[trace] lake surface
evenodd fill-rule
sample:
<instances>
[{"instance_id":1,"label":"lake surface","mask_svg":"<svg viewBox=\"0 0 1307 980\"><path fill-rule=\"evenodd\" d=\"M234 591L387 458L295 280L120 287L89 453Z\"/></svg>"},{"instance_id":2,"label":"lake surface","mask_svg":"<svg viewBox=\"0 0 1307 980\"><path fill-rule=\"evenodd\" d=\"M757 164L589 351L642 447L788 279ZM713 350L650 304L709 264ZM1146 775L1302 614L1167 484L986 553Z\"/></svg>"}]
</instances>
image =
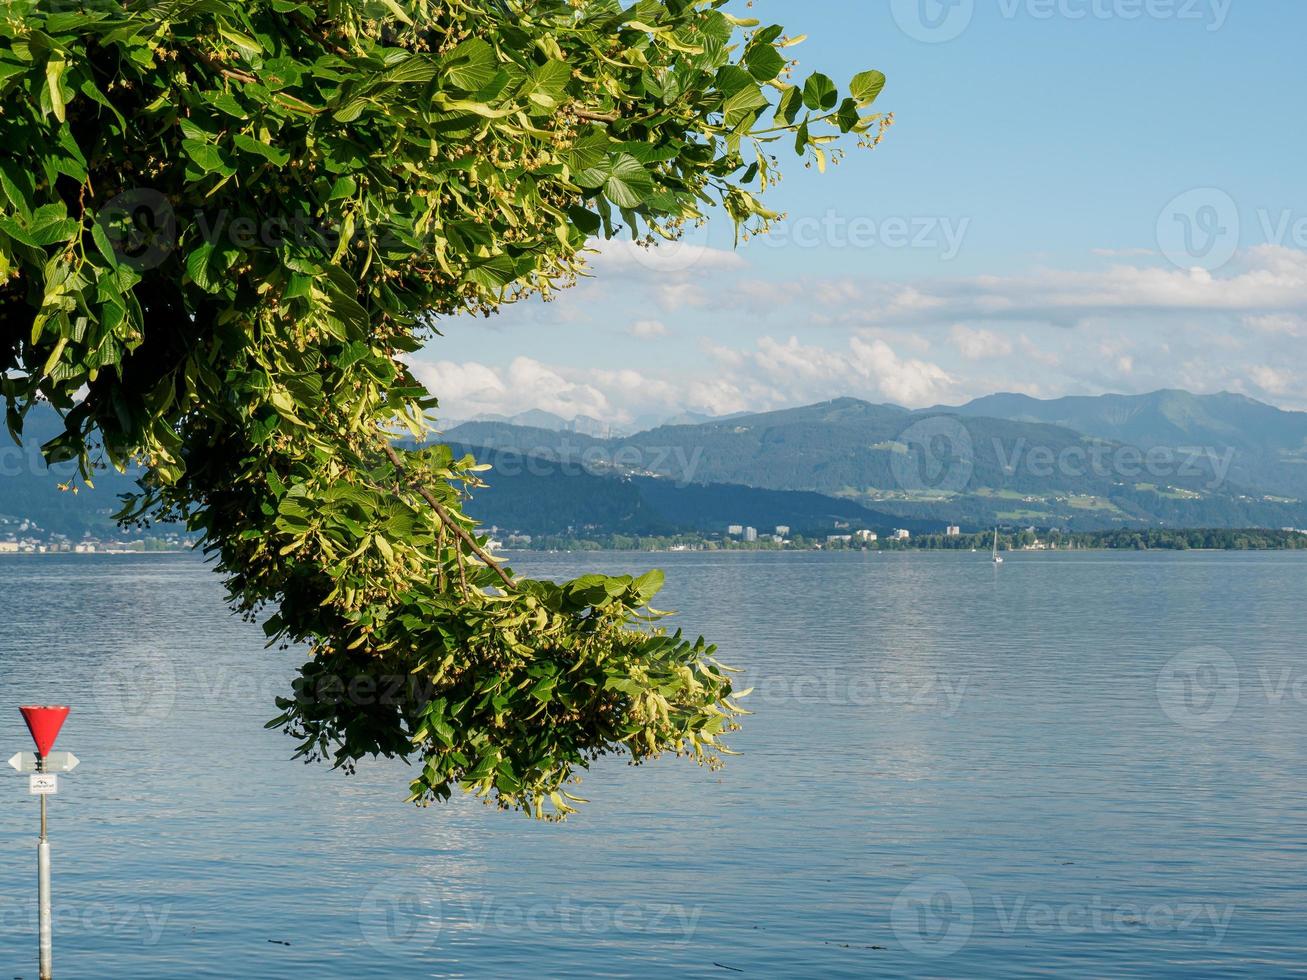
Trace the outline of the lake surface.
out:
<instances>
[{"instance_id":1,"label":"lake surface","mask_svg":"<svg viewBox=\"0 0 1307 980\"><path fill-rule=\"evenodd\" d=\"M1304 972L1307 954L1307 556L1291 554L1016 554L999 570L982 554L518 554L514 567L545 578L666 567L670 584L660 604L720 644L722 660L746 669L753 714L731 744L743 753L717 774L674 760L637 770L607 759L579 790L593 802L565 825L542 825L462 799L423 811L406 806L403 766L370 764L353 777L290 761L292 741L263 727L296 664L293 656L264 649L261 630L226 613L220 580L194 556L4 556L0 570L6 625L0 640L0 751L31 750L16 705L36 701L74 706L58 745L83 760L51 799L56 974L63 977L257 977L710 976L1261 976ZM35 798L11 772L0 820L0 976L35 978Z\"/></svg>"}]
</instances>

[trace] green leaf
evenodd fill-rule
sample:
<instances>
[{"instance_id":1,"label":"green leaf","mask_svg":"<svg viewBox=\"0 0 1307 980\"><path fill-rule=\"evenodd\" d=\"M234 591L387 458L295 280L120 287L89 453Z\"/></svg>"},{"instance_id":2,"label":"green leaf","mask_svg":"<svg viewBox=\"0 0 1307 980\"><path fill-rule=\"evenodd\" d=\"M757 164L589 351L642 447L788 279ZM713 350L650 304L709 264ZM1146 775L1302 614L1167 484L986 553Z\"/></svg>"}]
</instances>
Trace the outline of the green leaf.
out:
<instances>
[{"instance_id":1,"label":"green leaf","mask_svg":"<svg viewBox=\"0 0 1307 980\"><path fill-rule=\"evenodd\" d=\"M234 169L227 162L217 146L191 139L184 139L182 143L182 148L193 161L205 172L228 174L234 173Z\"/></svg>"},{"instance_id":2,"label":"green leaf","mask_svg":"<svg viewBox=\"0 0 1307 980\"><path fill-rule=\"evenodd\" d=\"M203 241L187 255L185 262L186 269L190 277L195 284L207 292L211 292L216 289L218 282L211 269L211 264L216 250L214 244L208 241Z\"/></svg>"},{"instance_id":3,"label":"green leaf","mask_svg":"<svg viewBox=\"0 0 1307 980\"><path fill-rule=\"evenodd\" d=\"M497 59L493 48L482 38L471 38L460 43L441 59L446 71L446 77L455 87L473 93L494 79L497 67Z\"/></svg>"},{"instance_id":4,"label":"green leaf","mask_svg":"<svg viewBox=\"0 0 1307 980\"><path fill-rule=\"evenodd\" d=\"M635 208L643 204L654 190L653 179L643 165L631 155L625 153L618 156L611 166L608 177L604 184L604 195L620 208Z\"/></svg>"},{"instance_id":5,"label":"green leaf","mask_svg":"<svg viewBox=\"0 0 1307 980\"><path fill-rule=\"evenodd\" d=\"M806 106L810 109L816 111L826 111L834 108L838 100L838 90L833 81L827 76L821 73L814 73L806 80L803 91L803 99Z\"/></svg>"},{"instance_id":6,"label":"green leaf","mask_svg":"<svg viewBox=\"0 0 1307 980\"><path fill-rule=\"evenodd\" d=\"M46 78L50 101L53 113L60 123L66 122L66 110L62 90L62 82L63 74L67 66L62 56L52 56L46 64Z\"/></svg>"},{"instance_id":7,"label":"green leaf","mask_svg":"<svg viewBox=\"0 0 1307 980\"><path fill-rule=\"evenodd\" d=\"M344 176L337 179L333 184L327 198L328 202L344 199L351 198L356 194L357 186L355 179L350 176Z\"/></svg>"},{"instance_id":8,"label":"green leaf","mask_svg":"<svg viewBox=\"0 0 1307 980\"><path fill-rule=\"evenodd\" d=\"M784 69L786 62L783 56L769 43L761 43L751 47L745 57L745 62L749 71L758 82L768 82L777 78Z\"/></svg>"},{"instance_id":9,"label":"green leaf","mask_svg":"<svg viewBox=\"0 0 1307 980\"><path fill-rule=\"evenodd\" d=\"M851 97L845 99L841 104L838 112L837 119L841 132L847 133L855 129L861 122L856 100Z\"/></svg>"},{"instance_id":10,"label":"green leaf","mask_svg":"<svg viewBox=\"0 0 1307 980\"><path fill-rule=\"evenodd\" d=\"M785 90L778 104L775 117L788 125L793 124L800 110L803 106L803 99L802 90L796 85Z\"/></svg>"},{"instance_id":11,"label":"green leaf","mask_svg":"<svg viewBox=\"0 0 1307 980\"><path fill-rule=\"evenodd\" d=\"M283 166L288 163L291 157L290 153L267 144L242 133L238 133L232 139L236 147L244 151L261 157L279 167Z\"/></svg>"},{"instance_id":12,"label":"green leaf","mask_svg":"<svg viewBox=\"0 0 1307 980\"><path fill-rule=\"evenodd\" d=\"M752 83L727 99L723 107L724 118L727 126L731 128L735 128L756 114L758 110L766 108L770 103L759 87Z\"/></svg>"},{"instance_id":13,"label":"green leaf","mask_svg":"<svg viewBox=\"0 0 1307 980\"><path fill-rule=\"evenodd\" d=\"M859 108L866 108L874 102L884 89L886 82L886 76L880 71L873 70L860 73L854 77L850 85L850 94L857 102Z\"/></svg>"},{"instance_id":14,"label":"green leaf","mask_svg":"<svg viewBox=\"0 0 1307 980\"><path fill-rule=\"evenodd\" d=\"M531 70L525 90L528 98L531 102L546 109L552 109L564 100L568 84L572 78L572 71L566 62L552 60Z\"/></svg>"}]
</instances>

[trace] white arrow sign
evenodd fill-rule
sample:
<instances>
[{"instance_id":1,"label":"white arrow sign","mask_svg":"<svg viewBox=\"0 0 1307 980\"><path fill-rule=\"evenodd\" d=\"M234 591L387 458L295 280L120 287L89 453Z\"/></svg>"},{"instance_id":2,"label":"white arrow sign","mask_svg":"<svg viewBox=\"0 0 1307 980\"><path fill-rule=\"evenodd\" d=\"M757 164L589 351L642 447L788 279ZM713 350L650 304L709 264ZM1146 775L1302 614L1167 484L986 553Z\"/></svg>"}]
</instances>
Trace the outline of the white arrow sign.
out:
<instances>
[{"instance_id":1,"label":"white arrow sign","mask_svg":"<svg viewBox=\"0 0 1307 980\"><path fill-rule=\"evenodd\" d=\"M78 765L80 760L71 752L60 751L51 753L45 757L43 771L49 773L70 772ZM38 771L36 754L31 752L19 752L8 760L11 767L20 772L34 773Z\"/></svg>"}]
</instances>

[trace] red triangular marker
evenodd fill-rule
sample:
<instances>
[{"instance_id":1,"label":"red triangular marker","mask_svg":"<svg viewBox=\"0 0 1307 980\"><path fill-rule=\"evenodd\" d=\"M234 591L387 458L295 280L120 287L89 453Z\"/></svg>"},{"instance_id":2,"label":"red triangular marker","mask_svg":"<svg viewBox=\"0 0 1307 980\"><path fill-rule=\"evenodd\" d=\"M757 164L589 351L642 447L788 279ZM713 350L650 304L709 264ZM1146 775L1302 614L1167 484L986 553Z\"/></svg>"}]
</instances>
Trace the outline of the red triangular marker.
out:
<instances>
[{"instance_id":1,"label":"red triangular marker","mask_svg":"<svg viewBox=\"0 0 1307 980\"><path fill-rule=\"evenodd\" d=\"M66 706L24 706L20 708L37 748L38 755L43 757L48 756L71 709Z\"/></svg>"}]
</instances>

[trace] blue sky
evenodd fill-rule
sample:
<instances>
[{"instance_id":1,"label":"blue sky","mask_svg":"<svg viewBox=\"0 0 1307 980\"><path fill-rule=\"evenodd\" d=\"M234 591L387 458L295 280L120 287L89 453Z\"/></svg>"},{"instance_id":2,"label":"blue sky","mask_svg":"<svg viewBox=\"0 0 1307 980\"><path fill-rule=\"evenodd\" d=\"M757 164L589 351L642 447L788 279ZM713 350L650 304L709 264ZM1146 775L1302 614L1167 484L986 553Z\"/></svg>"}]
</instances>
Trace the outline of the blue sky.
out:
<instances>
[{"instance_id":1,"label":"blue sky","mask_svg":"<svg viewBox=\"0 0 1307 980\"><path fill-rule=\"evenodd\" d=\"M1307 409L1302 377L1307 321L1307 186L1303 174L1301 39L1307 35L1307 7L1298 0L865 0L759 1L735 10L810 36L797 50L801 75L818 68L842 80L873 66L890 76L878 108L895 111L896 125L875 153L855 152L823 176L793 161L769 203L788 215L770 240L732 249L730 222L721 219L683 246L649 254L618 243L594 258L595 276L551 304L526 303L492 319L454 319L415 361L418 374L442 397L443 415L456 418L537 408L640 424L688 409L711 414L782 407L846 395L919 407L1011 389L1043 397L1176 387L1238 391L1285 407Z\"/></svg>"}]
</instances>

